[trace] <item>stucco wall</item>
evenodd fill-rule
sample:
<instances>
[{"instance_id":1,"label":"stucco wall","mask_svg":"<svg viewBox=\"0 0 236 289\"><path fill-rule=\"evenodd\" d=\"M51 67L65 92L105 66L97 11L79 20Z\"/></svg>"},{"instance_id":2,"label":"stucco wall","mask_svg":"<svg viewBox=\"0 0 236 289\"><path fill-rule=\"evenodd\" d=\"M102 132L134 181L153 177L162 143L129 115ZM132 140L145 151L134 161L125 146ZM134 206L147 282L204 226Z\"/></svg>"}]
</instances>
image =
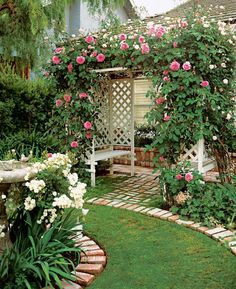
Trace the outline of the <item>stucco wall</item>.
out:
<instances>
[{"instance_id":1,"label":"stucco wall","mask_svg":"<svg viewBox=\"0 0 236 289\"><path fill-rule=\"evenodd\" d=\"M99 28L101 21L106 19L106 15L104 13L103 15L99 14L91 15L88 10L87 5L87 4L79 0L75 0L72 4L67 7L65 11L66 21L66 31L70 34L78 34L79 29L81 28L86 29L84 30L88 32L91 31L95 31ZM120 20L123 22L127 21L128 17L127 13L125 12L124 8L117 8L114 13L120 18Z\"/></svg>"}]
</instances>

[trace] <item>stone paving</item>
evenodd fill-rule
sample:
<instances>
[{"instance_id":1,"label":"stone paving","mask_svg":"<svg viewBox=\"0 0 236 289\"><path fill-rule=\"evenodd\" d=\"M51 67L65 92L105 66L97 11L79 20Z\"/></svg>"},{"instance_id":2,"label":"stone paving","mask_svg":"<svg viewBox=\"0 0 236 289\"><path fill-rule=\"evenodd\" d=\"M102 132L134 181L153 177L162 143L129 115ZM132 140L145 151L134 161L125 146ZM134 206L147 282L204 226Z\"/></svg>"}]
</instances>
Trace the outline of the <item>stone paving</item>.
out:
<instances>
[{"instance_id":1,"label":"stone paving","mask_svg":"<svg viewBox=\"0 0 236 289\"><path fill-rule=\"evenodd\" d=\"M103 198L108 201L113 201L113 205L117 204L117 208L119 203L124 202L127 204L138 204L142 206L147 206L155 200L159 193L158 185L158 181L155 179L157 175L147 175L141 174L133 177L129 177L129 178L121 183L115 184L115 189L110 193L104 195Z\"/></svg>"}]
</instances>

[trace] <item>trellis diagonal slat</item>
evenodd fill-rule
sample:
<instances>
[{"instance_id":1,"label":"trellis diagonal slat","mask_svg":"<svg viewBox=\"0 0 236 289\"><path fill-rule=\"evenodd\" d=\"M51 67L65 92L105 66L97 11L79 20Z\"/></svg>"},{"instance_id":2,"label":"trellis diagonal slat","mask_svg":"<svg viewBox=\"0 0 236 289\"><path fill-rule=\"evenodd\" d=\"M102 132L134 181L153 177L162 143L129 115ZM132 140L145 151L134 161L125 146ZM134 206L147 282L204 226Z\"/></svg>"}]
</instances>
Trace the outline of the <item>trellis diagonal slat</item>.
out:
<instances>
[{"instance_id":1,"label":"trellis diagonal slat","mask_svg":"<svg viewBox=\"0 0 236 289\"><path fill-rule=\"evenodd\" d=\"M99 108L99 112L96 118L95 122L97 129L97 133L94 137L90 155L87 160L87 164L90 165L91 181L92 186L95 186L95 167L98 161L103 160L110 159L111 168L109 173L113 173L112 165L113 163L113 158L118 156L130 154L131 156L131 175L134 175L134 100L134 82L133 78L109 79L109 78L99 82L100 90L95 93L95 102ZM129 151L117 150L113 150L113 145L121 145L128 146L132 149ZM101 73L107 73L112 71L112 69L101 71Z\"/></svg>"},{"instance_id":2,"label":"trellis diagonal slat","mask_svg":"<svg viewBox=\"0 0 236 289\"><path fill-rule=\"evenodd\" d=\"M181 156L180 161L189 161L191 165L192 168L196 169L201 173L205 173L210 170L214 168L216 164L215 165L215 160L214 160L210 158L209 157L206 152L204 143L204 139L202 139L198 141L196 145L192 146L192 148L188 150L189 149L184 149L184 154Z\"/></svg>"}]
</instances>

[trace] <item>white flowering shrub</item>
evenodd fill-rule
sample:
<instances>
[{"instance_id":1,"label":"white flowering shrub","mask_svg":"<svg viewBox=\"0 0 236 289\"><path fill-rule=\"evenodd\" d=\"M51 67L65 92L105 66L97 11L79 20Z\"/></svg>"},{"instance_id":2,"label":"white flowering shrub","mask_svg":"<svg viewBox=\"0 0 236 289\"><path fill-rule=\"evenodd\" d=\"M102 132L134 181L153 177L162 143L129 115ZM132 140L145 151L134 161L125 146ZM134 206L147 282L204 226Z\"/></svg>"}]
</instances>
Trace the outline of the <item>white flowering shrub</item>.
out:
<instances>
[{"instance_id":1,"label":"white flowering shrub","mask_svg":"<svg viewBox=\"0 0 236 289\"><path fill-rule=\"evenodd\" d=\"M37 162L32 165L25 177L25 183L12 186L6 199L2 196L5 202L8 218L10 222L14 223L16 216L20 211L23 215L27 212L33 215L37 224L45 226L51 226L54 222L62 216L65 210L70 208L81 209L83 208L83 197L86 191L86 184L79 181L77 173L71 172L72 162L68 156L68 155L57 153L59 154L49 154L47 159L41 162Z\"/></svg>"}]
</instances>

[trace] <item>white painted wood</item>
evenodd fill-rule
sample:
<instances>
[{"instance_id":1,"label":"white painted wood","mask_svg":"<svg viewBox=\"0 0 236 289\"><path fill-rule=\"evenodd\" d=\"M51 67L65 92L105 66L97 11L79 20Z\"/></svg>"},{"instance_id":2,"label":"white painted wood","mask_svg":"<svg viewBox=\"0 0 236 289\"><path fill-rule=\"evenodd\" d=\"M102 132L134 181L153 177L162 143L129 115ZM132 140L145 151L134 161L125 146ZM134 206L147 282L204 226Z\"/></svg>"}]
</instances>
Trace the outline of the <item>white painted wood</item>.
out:
<instances>
[{"instance_id":1,"label":"white painted wood","mask_svg":"<svg viewBox=\"0 0 236 289\"><path fill-rule=\"evenodd\" d=\"M124 67L116 67L114 68L108 68L102 69L98 69L92 70L95 72L99 73L114 72L125 71L128 69Z\"/></svg>"}]
</instances>

